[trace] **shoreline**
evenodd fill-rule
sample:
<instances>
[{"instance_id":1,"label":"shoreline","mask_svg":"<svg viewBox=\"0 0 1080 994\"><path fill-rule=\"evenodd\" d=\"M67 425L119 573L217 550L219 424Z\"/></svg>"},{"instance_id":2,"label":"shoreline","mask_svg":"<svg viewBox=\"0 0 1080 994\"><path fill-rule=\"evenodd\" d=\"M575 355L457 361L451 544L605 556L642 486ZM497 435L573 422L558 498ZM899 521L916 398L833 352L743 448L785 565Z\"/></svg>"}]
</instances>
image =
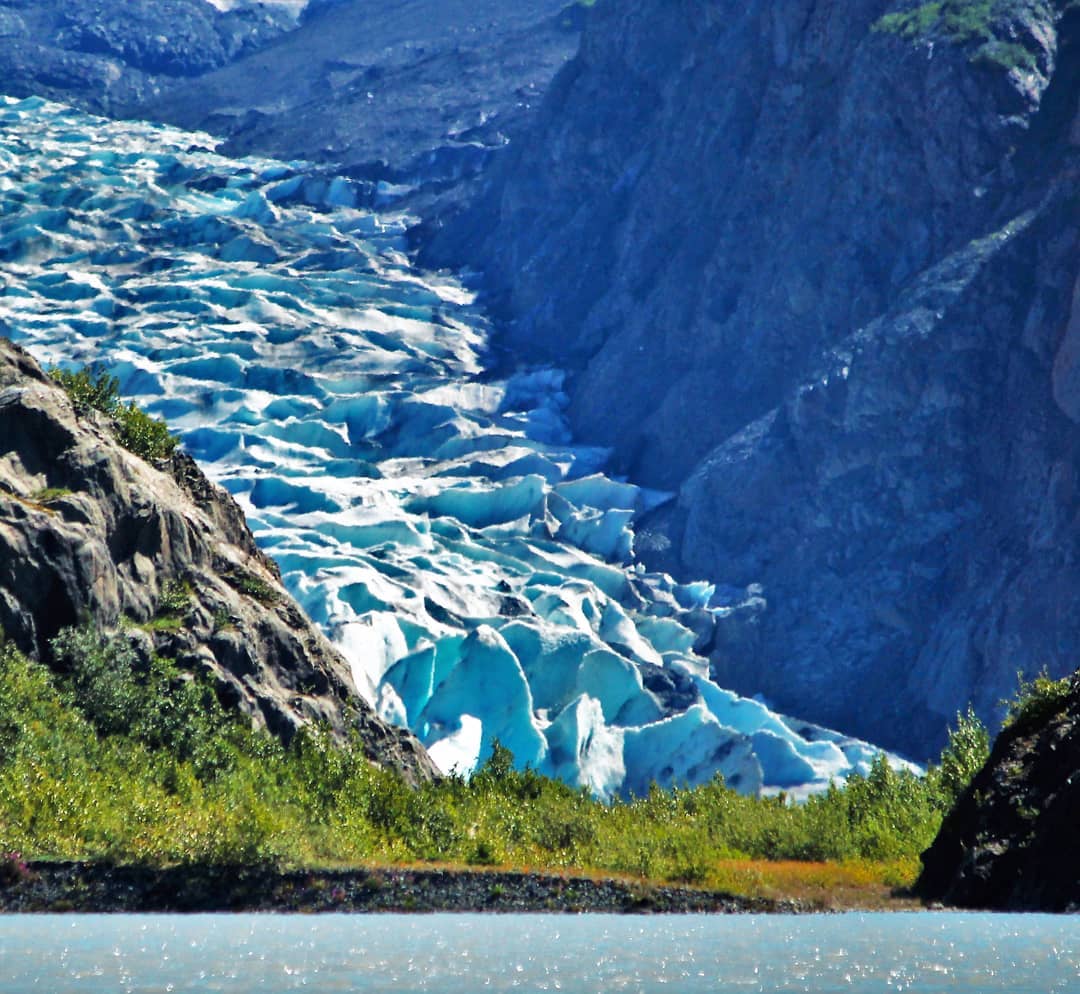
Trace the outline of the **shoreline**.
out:
<instances>
[{"instance_id":1,"label":"shoreline","mask_svg":"<svg viewBox=\"0 0 1080 994\"><path fill-rule=\"evenodd\" d=\"M270 865L242 866L183 866L163 868L95 862L43 861L29 864L26 874L0 884L0 913L209 913L232 912L322 913L434 913L438 912L682 914L689 913L738 914L808 913L835 910L796 900L739 897L723 892L629 880L535 871L376 867L344 870L310 869L280 869Z\"/></svg>"}]
</instances>

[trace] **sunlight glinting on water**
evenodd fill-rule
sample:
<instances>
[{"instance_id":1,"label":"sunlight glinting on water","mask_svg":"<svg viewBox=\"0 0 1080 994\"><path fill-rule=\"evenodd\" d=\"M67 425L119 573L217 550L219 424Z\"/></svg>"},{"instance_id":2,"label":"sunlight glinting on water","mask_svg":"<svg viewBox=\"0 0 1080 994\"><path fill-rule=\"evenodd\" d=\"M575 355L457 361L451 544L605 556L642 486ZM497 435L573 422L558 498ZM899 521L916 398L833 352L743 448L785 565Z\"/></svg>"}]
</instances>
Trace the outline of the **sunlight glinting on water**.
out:
<instances>
[{"instance_id":1,"label":"sunlight glinting on water","mask_svg":"<svg viewBox=\"0 0 1080 994\"><path fill-rule=\"evenodd\" d=\"M522 915L126 916L32 916L5 919L0 927L0 988L7 994L35 991L122 992L218 992L232 994L265 991L435 992L445 994L529 990L592 994L615 991L691 994L730 992L846 994L946 994L1050 994L1075 992L1080 984L1080 932L1073 917L928 913L800 916L662 916L650 917Z\"/></svg>"}]
</instances>

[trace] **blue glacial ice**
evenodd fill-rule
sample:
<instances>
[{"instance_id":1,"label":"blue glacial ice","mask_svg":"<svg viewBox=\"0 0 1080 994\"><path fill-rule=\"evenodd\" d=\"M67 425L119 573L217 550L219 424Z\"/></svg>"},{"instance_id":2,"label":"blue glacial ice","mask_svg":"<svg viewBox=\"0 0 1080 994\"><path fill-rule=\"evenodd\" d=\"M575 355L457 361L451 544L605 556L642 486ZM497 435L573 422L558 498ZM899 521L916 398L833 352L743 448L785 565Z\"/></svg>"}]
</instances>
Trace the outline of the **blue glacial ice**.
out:
<instances>
[{"instance_id":1,"label":"blue glacial ice","mask_svg":"<svg viewBox=\"0 0 1080 994\"><path fill-rule=\"evenodd\" d=\"M349 659L357 688L390 720L411 726L443 769L470 773L500 739L524 763L605 797L647 792L650 784L700 783L719 773L741 790L813 791L867 769L877 752L873 746L781 715L714 684L706 659L696 654L725 605L708 582L684 584L645 571L634 560L634 520L665 497L604 475L605 450L574 444L565 425L563 375L556 369L525 369L496 382L484 373L489 327L467 290L450 277L412 269L403 250L404 220L359 210L349 182L310 176L302 163L226 159L208 136L161 127L96 119L44 101L0 99L0 328L48 364L97 364L119 377L124 392L169 421L212 478L236 496L263 547L279 561L289 591Z\"/></svg>"}]
</instances>

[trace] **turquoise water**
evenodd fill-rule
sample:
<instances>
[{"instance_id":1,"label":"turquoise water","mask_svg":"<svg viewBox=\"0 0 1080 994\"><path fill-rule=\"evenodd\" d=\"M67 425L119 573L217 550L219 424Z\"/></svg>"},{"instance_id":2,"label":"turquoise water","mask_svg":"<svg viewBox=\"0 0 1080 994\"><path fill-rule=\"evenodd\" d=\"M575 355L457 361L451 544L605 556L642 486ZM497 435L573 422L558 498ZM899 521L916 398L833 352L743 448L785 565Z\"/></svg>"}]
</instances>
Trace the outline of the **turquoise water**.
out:
<instances>
[{"instance_id":1,"label":"turquoise water","mask_svg":"<svg viewBox=\"0 0 1080 994\"><path fill-rule=\"evenodd\" d=\"M287 992L435 992L453 994L494 991L637 992L856 992L967 992L1025 994L1080 991L1080 920L1074 917L923 913L814 916L686 916L652 917L524 915L259 916L255 915L158 916L114 915L25 916L0 919L0 989L6 994L29 992Z\"/></svg>"}]
</instances>

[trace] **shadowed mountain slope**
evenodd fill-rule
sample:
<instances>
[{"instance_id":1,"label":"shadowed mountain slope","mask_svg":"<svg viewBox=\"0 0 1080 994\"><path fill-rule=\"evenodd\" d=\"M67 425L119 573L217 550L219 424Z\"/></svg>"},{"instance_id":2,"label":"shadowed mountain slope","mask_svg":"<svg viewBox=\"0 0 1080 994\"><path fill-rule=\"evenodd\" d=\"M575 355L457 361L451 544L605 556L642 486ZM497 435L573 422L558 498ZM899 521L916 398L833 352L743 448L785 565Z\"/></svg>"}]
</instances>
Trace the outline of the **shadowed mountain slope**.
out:
<instances>
[{"instance_id":1,"label":"shadowed mountain slope","mask_svg":"<svg viewBox=\"0 0 1080 994\"><path fill-rule=\"evenodd\" d=\"M531 134L514 144L473 208L425 227L428 261L483 267L491 300L507 321L507 347L572 366L570 419L581 437L615 447L617 465L641 483L677 490L678 497L643 525L638 547L652 566L762 591L755 610L733 616L713 652L713 674L722 685L764 693L780 706L805 708L817 720L879 737L920 757L942 743L947 721L970 700L991 720L1019 669L1071 671L1080 648L1080 573L1076 569L1080 408L1077 213L1079 13L1046 2L959 3L918 8L874 0L845 5L764 0L748 4L650 1L638 4L599 3L588 20L580 52L554 81Z\"/></svg>"}]
</instances>

